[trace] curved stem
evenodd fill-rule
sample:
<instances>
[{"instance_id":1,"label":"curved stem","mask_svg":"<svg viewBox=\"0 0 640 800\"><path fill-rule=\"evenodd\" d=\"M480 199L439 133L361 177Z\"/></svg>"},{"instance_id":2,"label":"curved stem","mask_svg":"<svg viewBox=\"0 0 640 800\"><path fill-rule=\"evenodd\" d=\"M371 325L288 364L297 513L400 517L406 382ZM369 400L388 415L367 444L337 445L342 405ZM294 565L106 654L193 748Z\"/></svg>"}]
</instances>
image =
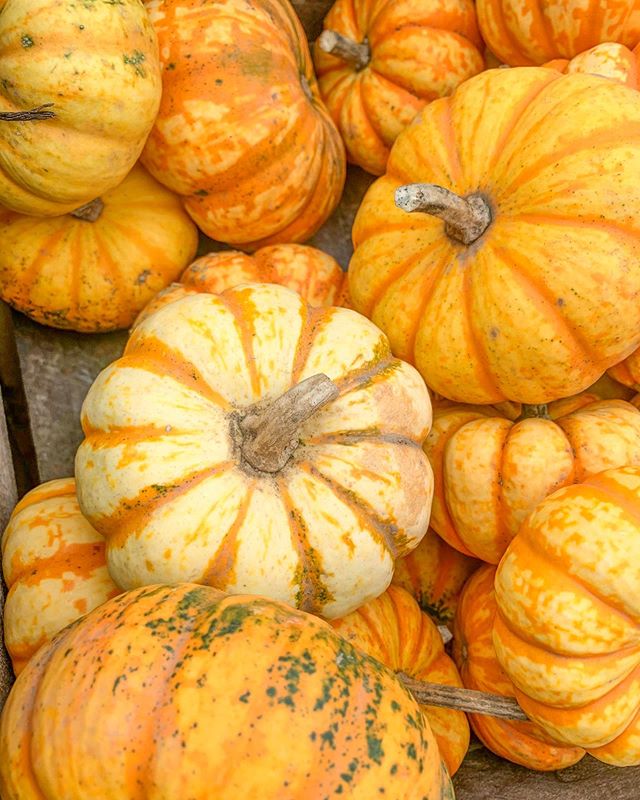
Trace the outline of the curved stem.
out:
<instances>
[{"instance_id":1,"label":"curved stem","mask_svg":"<svg viewBox=\"0 0 640 800\"><path fill-rule=\"evenodd\" d=\"M491 716L516 721L530 721L515 699L498 695L446 685L416 681L400 671L397 676L420 704L449 708L466 712Z\"/></svg>"},{"instance_id":2,"label":"curved stem","mask_svg":"<svg viewBox=\"0 0 640 800\"><path fill-rule=\"evenodd\" d=\"M243 441L240 446L244 457L251 467L257 470L274 474L283 468L299 444L299 430L302 424L324 405L338 397L339 391L336 385L324 374L319 374L306 379L293 387L280 397L261 405L248 413L238 424Z\"/></svg>"},{"instance_id":3,"label":"curved stem","mask_svg":"<svg viewBox=\"0 0 640 800\"><path fill-rule=\"evenodd\" d=\"M70 212L73 217L83 220L83 221L94 222L100 217L104 209L104 203L101 198L97 198L92 201Z\"/></svg>"},{"instance_id":4,"label":"curved stem","mask_svg":"<svg viewBox=\"0 0 640 800\"><path fill-rule=\"evenodd\" d=\"M426 213L444 220L446 233L453 239L467 246L477 240L486 230L492 221L491 210L485 198L479 194L473 194L463 198L440 185L415 183L401 186L395 191L395 202L398 207L409 213L417 212Z\"/></svg>"},{"instance_id":5,"label":"curved stem","mask_svg":"<svg viewBox=\"0 0 640 800\"><path fill-rule=\"evenodd\" d=\"M318 39L318 44L320 49L352 65L358 70L365 68L369 63L371 59L371 54L368 42L358 43L347 37L337 32L330 30L325 30Z\"/></svg>"},{"instance_id":6,"label":"curved stem","mask_svg":"<svg viewBox=\"0 0 640 800\"><path fill-rule=\"evenodd\" d=\"M521 413L517 420L518 421L531 418L551 419L548 410L547 404L524 404L523 402L521 409Z\"/></svg>"},{"instance_id":7,"label":"curved stem","mask_svg":"<svg viewBox=\"0 0 640 800\"><path fill-rule=\"evenodd\" d=\"M0 112L0 121L30 121L54 118L56 115L53 111L45 110L53 107L54 103L47 103L33 109L25 111L9 112Z\"/></svg>"}]
</instances>

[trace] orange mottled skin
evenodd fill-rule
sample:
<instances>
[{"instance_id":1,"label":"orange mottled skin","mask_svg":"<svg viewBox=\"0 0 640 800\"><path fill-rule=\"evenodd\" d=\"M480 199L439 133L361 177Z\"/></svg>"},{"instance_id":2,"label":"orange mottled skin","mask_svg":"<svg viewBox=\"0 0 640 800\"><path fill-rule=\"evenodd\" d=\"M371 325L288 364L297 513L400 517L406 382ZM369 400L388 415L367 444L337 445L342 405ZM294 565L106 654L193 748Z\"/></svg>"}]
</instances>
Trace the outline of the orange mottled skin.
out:
<instances>
[{"instance_id":1,"label":"orange mottled skin","mask_svg":"<svg viewBox=\"0 0 640 800\"><path fill-rule=\"evenodd\" d=\"M284 244L261 248L251 256L237 251L224 251L211 253L196 260L184 271L179 280L161 292L145 307L136 320L136 325L159 308L188 294L201 292L220 293L237 285L250 282L277 283L297 291L310 305L317 306L343 305L339 300L344 281L344 274L340 266L332 257L313 247L295 244Z\"/></svg>"},{"instance_id":2,"label":"orange mottled skin","mask_svg":"<svg viewBox=\"0 0 640 800\"><path fill-rule=\"evenodd\" d=\"M382 794L397 800L452 800L453 791L429 725L415 700L389 670L345 641L321 620L264 598L243 596L229 597L209 587L184 584L176 586L154 586L123 594L66 629L31 661L12 689L0 721L0 795L4 798L144 800L209 800L213 797L236 797L245 800L292 800L343 796L358 800L369 800Z\"/></svg>"},{"instance_id":3,"label":"orange mottled skin","mask_svg":"<svg viewBox=\"0 0 640 800\"><path fill-rule=\"evenodd\" d=\"M403 673L416 680L461 687L462 683L455 664L445 652L442 638L436 626L422 611L408 592L397 586L390 586L386 592L345 617L331 623L333 628L349 642L393 671ZM467 751L469 743L469 727L466 716L463 712L431 706L420 705L435 736L439 749L450 775L455 774Z\"/></svg>"},{"instance_id":4,"label":"orange mottled skin","mask_svg":"<svg viewBox=\"0 0 640 800\"><path fill-rule=\"evenodd\" d=\"M603 761L621 766L640 765L640 532L640 467L628 467L600 472L581 483L561 489L540 503L520 528L497 569L495 584L498 612L494 621L493 639L499 661L516 688L516 696L525 713L557 741L584 748Z\"/></svg>"},{"instance_id":5,"label":"orange mottled skin","mask_svg":"<svg viewBox=\"0 0 640 800\"><path fill-rule=\"evenodd\" d=\"M318 229L338 204L345 178L345 153L340 137L320 97L304 32L288 0L224 0L204 4L199 0L148 0L147 7L159 38L163 88L160 112L144 149L143 162L159 180L183 197L188 212L207 236L251 251L268 244L306 240Z\"/></svg>"},{"instance_id":6,"label":"orange mottled skin","mask_svg":"<svg viewBox=\"0 0 640 800\"><path fill-rule=\"evenodd\" d=\"M349 159L371 173L380 175L384 172L391 146L399 134L428 102L451 93L459 84L483 69L482 45L477 26L474 4L468 0L337 0L324 20L324 28L338 33L358 43L366 41L370 49L370 62L361 69L323 51L316 42L314 57L321 92L345 142Z\"/></svg>"},{"instance_id":7,"label":"orange mottled skin","mask_svg":"<svg viewBox=\"0 0 640 800\"><path fill-rule=\"evenodd\" d=\"M118 187L103 194L104 208L99 218L92 222L65 215L52 218L41 218L23 215L0 208L0 297L18 310L47 326L90 333L127 328L150 299L179 275L195 254L198 238L196 227L181 206L179 198L154 180L141 166L137 165Z\"/></svg>"},{"instance_id":8,"label":"orange mottled skin","mask_svg":"<svg viewBox=\"0 0 640 800\"><path fill-rule=\"evenodd\" d=\"M606 42L595 46L571 59L557 59L547 62L543 66L555 69L565 74L580 73L599 75L621 83L635 89L640 87L639 81L638 56L640 52L640 43L632 50L619 43Z\"/></svg>"},{"instance_id":9,"label":"orange mottled skin","mask_svg":"<svg viewBox=\"0 0 640 800\"><path fill-rule=\"evenodd\" d=\"M74 480L70 478L50 481L27 493L14 509L2 538L2 562L4 579L9 591L4 606L4 627L5 643L16 675L22 670L27 662L42 644L49 641L58 631L84 614L121 592L110 577L106 565L104 538L82 517L76 497Z\"/></svg>"},{"instance_id":10,"label":"orange mottled skin","mask_svg":"<svg viewBox=\"0 0 640 800\"><path fill-rule=\"evenodd\" d=\"M447 625L452 622L461 589L469 577L480 565L479 561L463 554L449 545L430 528L416 549L406 556L396 561L392 584L400 586L412 594L422 609L426 613L439 625Z\"/></svg>"},{"instance_id":11,"label":"orange mottled skin","mask_svg":"<svg viewBox=\"0 0 640 800\"><path fill-rule=\"evenodd\" d=\"M487 70L462 84L451 97L433 101L395 141L385 175L370 186L356 217L353 232L355 251L348 270L352 304L387 332L395 355L416 364L430 389L457 402L489 404L509 400L540 404L584 390L608 368L631 353L640 342L640 93L620 83L585 74L561 75L551 69L531 68ZM406 213L394 204L395 189L414 182L435 183L463 197L477 192L488 203L492 218L484 233L468 246L448 235L443 221L424 212ZM575 269L575 252L580 252L580 270Z\"/></svg>"},{"instance_id":12,"label":"orange mottled skin","mask_svg":"<svg viewBox=\"0 0 640 800\"><path fill-rule=\"evenodd\" d=\"M495 567L484 565L469 580L462 591L454 624L453 657L457 665L465 687L471 689L509 697L516 696L513 685L499 664L492 641L493 624L497 610L494 592ZM500 756L530 769L545 771L562 769L578 762L584 756L584 749L553 744L543 729L531 722L515 722L478 714L469 714L469 719L474 732L485 746Z\"/></svg>"},{"instance_id":13,"label":"orange mottled skin","mask_svg":"<svg viewBox=\"0 0 640 800\"><path fill-rule=\"evenodd\" d=\"M593 401L592 395L558 401L549 407L550 419L530 418L513 422L490 407L455 406L435 410L433 426L424 446L434 470L435 486L431 525L449 544L464 553L497 564L525 517L542 500L556 490L606 469L628 465L640 465L640 412L632 404L622 400Z\"/></svg>"},{"instance_id":14,"label":"orange mottled skin","mask_svg":"<svg viewBox=\"0 0 640 800\"><path fill-rule=\"evenodd\" d=\"M570 59L600 43L619 43L633 49L640 40L640 0L540 0L477 0L477 12L481 33L489 48L502 62L511 66L523 66L540 65L553 59Z\"/></svg>"}]
</instances>

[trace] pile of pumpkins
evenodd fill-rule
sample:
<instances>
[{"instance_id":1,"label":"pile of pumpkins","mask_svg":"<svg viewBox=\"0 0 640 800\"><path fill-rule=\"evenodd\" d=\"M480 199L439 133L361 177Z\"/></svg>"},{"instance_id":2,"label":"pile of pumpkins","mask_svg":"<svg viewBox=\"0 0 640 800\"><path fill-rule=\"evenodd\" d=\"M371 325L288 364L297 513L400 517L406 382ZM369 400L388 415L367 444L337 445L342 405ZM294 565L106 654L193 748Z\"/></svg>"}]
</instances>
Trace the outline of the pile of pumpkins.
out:
<instances>
[{"instance_id":1,"label":"pile of pumpkins","mask_svg":"<svg viewBox=\"0 0 640 800\"><path fill-rule=\"evenodd\" d=\"M124 355L98 375L84 402L74 476L38 486L20 500L2 537L5 641L17 678L0 718L0 799L55 800L240 797L248 800L323 798L447 800L473 731L496 754L532 769L556 771L590 755L617 766L640 765L640 395L640 98L636 49L640 46L639 0L477 0L336 0L312 54L289 0L117 0L0 0L0 297L42 324L88 333L130 328ZM354 252L346 275L332 257L304 244L330 216L342 196L347 159L378 176L359 207L352 233ZM199 231L231 248L196 259Z\"/></svg>"}]
</instances>

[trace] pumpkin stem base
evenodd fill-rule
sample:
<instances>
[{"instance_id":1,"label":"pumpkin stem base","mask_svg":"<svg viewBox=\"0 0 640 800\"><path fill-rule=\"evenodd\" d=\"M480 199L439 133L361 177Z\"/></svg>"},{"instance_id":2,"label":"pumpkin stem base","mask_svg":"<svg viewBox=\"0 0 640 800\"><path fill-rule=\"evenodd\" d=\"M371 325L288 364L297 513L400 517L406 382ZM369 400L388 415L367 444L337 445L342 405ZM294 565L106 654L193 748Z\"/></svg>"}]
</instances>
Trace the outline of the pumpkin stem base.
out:
<instances>
[{"instance_id":1,"label":"pumpkin stem base","mask_svg":"<svg viewBox=\"0 0 640 800\"><path fill-rule=\"evenodd\" d=\"M54 103L47 103L33 109L25 111L9 112L0 112L0 121L30 121L50 119L56 117L56 115L53 111L47 110L53 107Z\"/></svg>"},{"instance_id":2,"label":"pumpkin stem base","mask_svg":"<svg viewBox=\"0 0 640 800\"><path fill-rule=\"evenodd\" d=\"M401 186L395 191L395 204L401 209L409 213L419 212L438 217L445 222L445 231L450 238L464 245L470 245L483 235L492 221L491 209L486 199L480 194L472 194L464 198L439 185L414 183Z\"/></svg>"},{"instance_id":3,"label":"pumpkin stem base","mask_svg":"<svg viewBox=\"0 0 640 800\"><path fill-rule=\"evenodd\" d=\"M253 468L261 472L277 473L284 467L298 446L301 425L315 414L317 410L338 397L339 391L336 385L324 374L318 374L303 381L290 389L280 397L257 406L238 422L238 426L242 440L240 447L245 460Z\"/></svg>"},{"instance_id":4,"label":"pumpkin stem base","mask_svg":"<svg viewBox=\"0 0 640 800\"><path fill-rule=\"evenodd\" d=\"M92 201L78 208L71 212L71 216L84 221L93 222L97 221L101 215L104 209L104 203L101 198L97 198Z\"/></svg>"},{"instance_id":5,"label":"pumpkin stem base","mask_svg":"<svg viewBox=\"0 0 640 800\"><path fill-rule=\"evenodd\" d=\"M521 413L517 421L519 421L530 418L551 419L548 410L547 404L522 404Z\"/></svg>"},{"instance_id":6,"label":"pumpkin stem base","mask_svg":"<svg viewBox=\"0 0 640 800\"><path fill-rule=\"evenodd\" d=\"M362 43L358 43L347 37L332 30L325 30L318 39L318 46L325 52L343 60L354 67L358 70L364 69L369 63L371 59L371 54L369 46L366 40Z\"/></svg>"}]
</instances>

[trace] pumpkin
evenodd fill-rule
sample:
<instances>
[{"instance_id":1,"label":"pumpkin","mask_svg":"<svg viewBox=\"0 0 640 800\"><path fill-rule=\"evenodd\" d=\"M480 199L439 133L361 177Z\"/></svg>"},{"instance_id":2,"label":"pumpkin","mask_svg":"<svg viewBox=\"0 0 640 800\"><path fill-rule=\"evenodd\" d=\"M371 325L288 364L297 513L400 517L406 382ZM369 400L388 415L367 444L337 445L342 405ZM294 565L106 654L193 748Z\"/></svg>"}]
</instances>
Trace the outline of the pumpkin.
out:
<instances>
[{"instance_id":1,"label":"pumpkin","mask_svg":"<svg viewBox=\"0 0 640 800\"><path fill-rule=\"evenodd\" d=\"M639 88L638 54L640 50L640 44L635 47L633 51L621 44L610 42L605 42L597 45L577 55L571 59L556 59L548 62L543 66L555 69L565 74L569 74L577 72L597 75L618 81L635 89Z\"/></svg>"},{"instance_id":2,"label":"pumpkin","mask_svg":"<svg viewBox=\"0 0 640 800\"><path fill-rule=\"evenodd\" d=\"M183 585L145 587L113 599L61 633L30 662L11 691L0 722L0 797L85 800L89 797L125 800L145 796L207 800L213 797L238 797L244 800L291 800L340 796L368 800L382 792L400 800L452 800L453 792L429 726L410 694L388 670L341 638L324 621L261 597L229 597L210 587Z\"/></svg>"},{"instance_id":3,"label":"pumpkin","mask_svg":"<svg viewBox=\"0 0 640 800\"><path fill-rule=\"evenodd\" d=\"M455 664L445 652L442 638L436 626L423 612L408 592L397 586L390 586L383 594L346 616L331 623L337 633L357 648L383 664L394 672L404 674L417 681L427 681L438 684L461 687L462 683ZM469 746L469 726L465 713L447 708L420 705L434 735L440 752L450 774L454 774L460 766Z\"/></svg>"},{"instance_id":4,"label":"pumpkin","mask_svg":"<svg viewBox=\"0 0 640 800\"><path fill-rule=\"evenodd\" d=\"M498 663L492 639L493 625L497 609L494 591L495 568L486 564L475 572L463 588L455 619L452 654L465 686L470 689L511 697L515 694L513 685ZM584 755L584 749L552 743L543 730L531 722L516 722L480 714L469 714L469 720L474 732L485 746L501 757L531 769L545 771L562 769L578 762Z\"/></svg>"},{"instance_id":5,"label":"pumpkin","mask_svg":"<svg viewBox=\"0 0 640 800\"><path fill-rule=\"evenodd\" d=\"M391 144L427 102L450 94L460 83L483 70L482 44L478 30L473 0L410 0L375 3L370 0L336 0L324 21L324 31L315 43L314 58L321 93L344 140L349 160L377 176L384 172Z\"/></svg>"},{"instance_id":6,"label":"pumpkin","mask_svg":"<svg viewBox=\"0 0 640 800\"><path fill-rule=\"evenodd\" d=\"M50 481L28 492L15 507L2 537L2 562L5 582L8 588L4 611L5 644L12 661L14 671L17 675L39 647L65 626L121 592L110 577L106 567L104 540L83 517L78 506L73 478Z\"/></svg>"},{"instance_id":7,"label":"pumpkin","mask_svg":"<svg viewBox=\"0 0 640 800\"><path fill-rule=\"evenodd\" d=\"M510 421L490 408L462 406L435 410L433 427L425 443L425 449L434 470L435 488L431 525L449 544L464 553L494 564L498 562L526 516L539 502L559 488L583 480L588 476L606 469L628 465L640 465L640 412L628 402L619 400L589 402L588 398L579 398L587 404L574 408L580 400L559 401L557 410L552 403L548 410L525 407L525 413L541 414Z\"/></svg>"},{"instance_id":8,"label":"pumpkin","mask_svg":"<svg viewBox=\"0 0 640 800\"><path fill-rule=\"evenodd\" d=\"M488 404L509 400L539 404L584 390L609 367L631 353L640 342L640 94L616 82L584 74L562 75L545 68L493 69L466 81L451 97L433 101L396 140L385 175L370 186L356 217L352 236L356 248L348 271L354 308L368 316L387 333L396 356L415 363L430 388L457 402ZM580 252L580 270L575 269L575 253Z\"/></svg>"},{"instance_id":9,"label":"pumpkin","mask_svg":"<svg viewBox=\"0 0 640 800\"><path fill-rule=\"evenodd\" d=\"M76 455L76 474L81 510L107 541L107 561L113 578L126 589L155 582L189 581L208 584L229 592L263 594L330 618L342 616L381 593L391 581L394 560L414 548L427 530L432 490L432 472L421 446L432 420L428 392L416 370L391 356L386 336L361 315L343 308L310 308L297 293L276 284L249 284L219 294L192 294L163 307L136 327L123 356L98 375L83 404L82 421L85 438Z\"/></svg>"},{"instance_id":10,"label":"pumpkin","mask_svg":"<svg viewBox=\"0 0 640 800\"><path fill-rule=\"evenodd\" d=\"M288 0L223 0L203 5L202 0L151 0L146 3L160 42L163 89L160 111L143 153L143 162L157 179L183 197L186 210L209 237L250 250L269 244L307 240L331 214L340 199L345 177L345 153L340 137L319 95L305 34Z\"/></svg>"},{"instance_id":11,"label":"pumpkin","mask_svg":"<svg viewBox=\"0 0 640 800\"><path fill-rule=\"evenodd\" d=\"M301 294L310 305L317 306L339 305L338 300L344 281L344 274L340 266L332 257L313 247L295 244L285 244L261 248L251 256L237 251L213 252L198 259L188 266L177 283L172 284L150 301L137 318L136 324L164 305L189 294L200 292L220 293L237 285L250 282L278 283L286 286Z\"/></svg>"},{"instance_id":12,"label":"pumpkin","mask_svg":"<svg viewBox=\"0 0 640 800\"><path fill-rule=\"evenodd\" d=\"M640 2L636 0L583 0L579 3L562 0L477 0L477 12L481 33L488 46L499 59L510 66L527 66L541 64L552 59L570 59L599 43L618 42L631 48L640 42Z\"/></svg>"},{"instance_id":13,"label":"pumpkin","mask_svg":"<svg viewBox=\"0 0 640 800\"><path fill-rule=\"evenodd\" d=\"M447 625L452 622L462 588L470 576L479 566L480 562L461 553L450 546L430 528L417 547L406 556L396 561L392 583L405 589L415 598L422 610L426 613L439 625Z\"/></svg>"},{"instance_id":14,"label":"pumpkin","mask_svg":"<svg viewBox=\"0 0 640 800\"><path fill-rule=\"evenodd\" d=\"M0 255L0 297L15 308L40 323L54 327L85 332L99 332L128 327L148 301L178 275L195 254L198 241L197 229L182 208L178 198L159 184L141 166L136 166L120 185L110 190L84 210L53 218L30 217L0 208L0 235L3 245Z\"/></svg>"},{"instance_id":15,"label":"pumpkin","mask_svg":"<svg viewBox=\"0 0 640 800\"><path fill-rule=\"evenodd\" d=\"M640 467L626 467L602 472L578 484L560 489L537 506L520 528L497 569L495 584L498 609L493 635L498 660L516 687L516 698L527 715L557 741L587 749L596 758L617 765L640 764L640 512Z\"/></svg>"},{"instance_id":16,"label":"pumpkin","mask_svg":"<svg viewBox=\"0 0 640 800\"><path fill-rule=\"evenodd\" d=\"M140 0L119 0L115 2L77 2L71 0L4 0L0 5L0 203L18 213L52 216L70 212L120 184L137 160L159 109L161 81L156 34Z\"/></svg>"}]
</instances>

